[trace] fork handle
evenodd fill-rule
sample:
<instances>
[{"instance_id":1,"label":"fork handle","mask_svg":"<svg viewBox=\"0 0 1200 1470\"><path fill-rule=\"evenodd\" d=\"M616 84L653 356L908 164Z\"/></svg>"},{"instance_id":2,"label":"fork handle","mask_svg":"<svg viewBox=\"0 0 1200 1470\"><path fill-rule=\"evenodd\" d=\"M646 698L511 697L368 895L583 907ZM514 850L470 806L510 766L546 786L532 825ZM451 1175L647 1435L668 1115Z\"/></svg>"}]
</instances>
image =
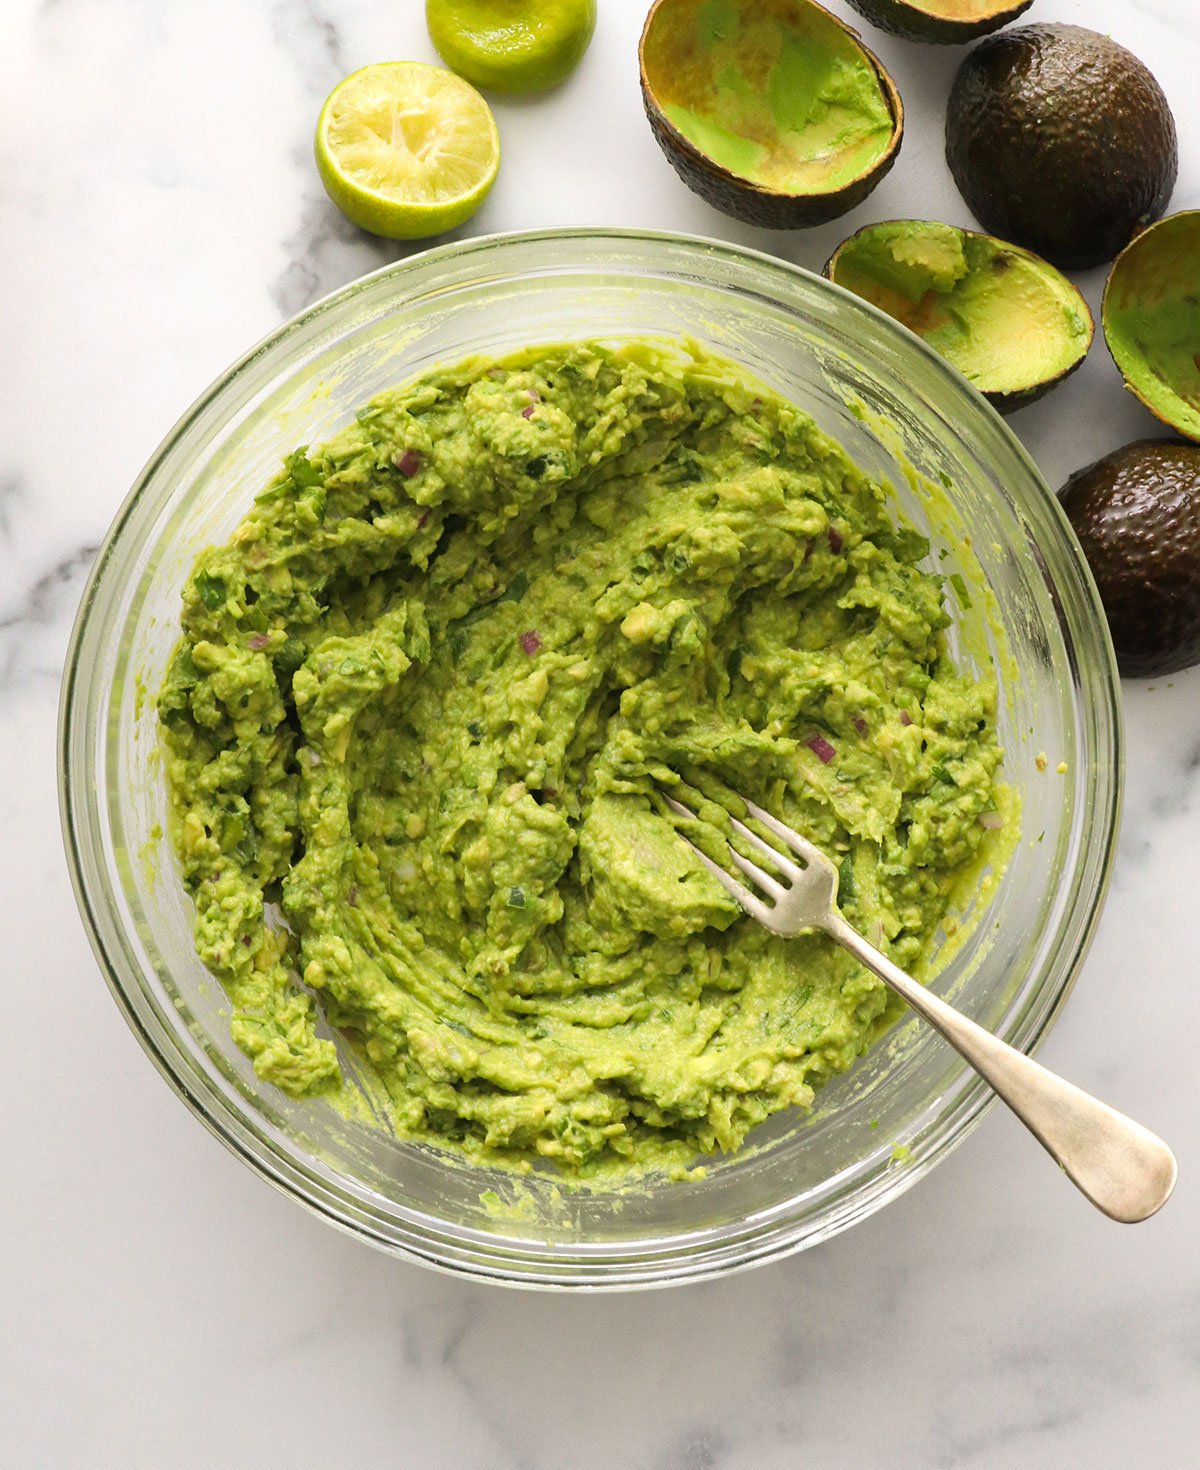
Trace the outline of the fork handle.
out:
<instances>
[{"instance_id":1,"label":"fork handle","mask_svg":"<svg viewBox=\"0 0 1200 1470\"><path fill-rule=\"evenodd\" d=\"M1155 1213L1170 1196L1177 1176L1177 1163L1171 1149L1151 1131L1063 1079L1004 1042L922 986L871 945L835 911L821 927L904 999L911 1009L932 1024L989 1085L1041 1143L1085 1197L1110 1218L1127 1224L1142 1221Z\"/></svg>"}]
</instances>

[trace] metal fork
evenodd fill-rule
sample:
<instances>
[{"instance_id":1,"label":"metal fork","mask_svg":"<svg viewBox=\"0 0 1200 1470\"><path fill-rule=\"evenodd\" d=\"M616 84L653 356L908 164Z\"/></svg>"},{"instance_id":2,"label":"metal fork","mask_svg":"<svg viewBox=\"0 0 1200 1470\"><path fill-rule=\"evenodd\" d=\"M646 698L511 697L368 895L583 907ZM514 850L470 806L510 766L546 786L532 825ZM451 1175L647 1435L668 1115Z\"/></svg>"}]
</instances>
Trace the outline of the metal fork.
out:
<instances>
[{"instance_id":1,"label":"metal fork","mask_svg":"<svg viewBox=\"0 0 1200 1470\"><path fill-rule=\"evenodd\" d=\"M1149 1130L1064 1080L978 1025L912 978L867 941L845 919L837 908L838 869L822 851L763 809L744 800L748 814L780 840L800 862L794 861L731 815L732 829L774 868L776 876L730 847L730 858L765 897L756 896L680 833L706 868L755 920L776 934L789 938L817 928L829 935L903 998L910 1008L937 1029L1029 1129L1077 1187L1097 1208L1114 1220L1130 1224L1152 1216L1170 1197L1177 1175L1176 1159L1166 1144ZM675 814L696 821L694 812L664 792L663 798Z\"/></svg>"}]
</instances>

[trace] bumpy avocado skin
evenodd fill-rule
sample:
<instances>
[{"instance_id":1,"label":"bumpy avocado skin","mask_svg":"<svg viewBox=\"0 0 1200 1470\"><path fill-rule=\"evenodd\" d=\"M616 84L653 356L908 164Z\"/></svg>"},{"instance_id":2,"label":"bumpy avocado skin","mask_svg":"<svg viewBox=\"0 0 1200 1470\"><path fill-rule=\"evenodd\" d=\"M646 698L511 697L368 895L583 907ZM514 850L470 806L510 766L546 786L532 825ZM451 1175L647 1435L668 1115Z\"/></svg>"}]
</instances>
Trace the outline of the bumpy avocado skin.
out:
<instances>
[{"instance_id":1,"label":"bumpy avocado skin","mask_svg":"<svg viewBox=\"0 0 1200 1470\"><path fill-rule=\"evenodd\" d=\"M994 31L1009 23L1029 8L1034 0L1012 0L998 7L995 13L972 20L955 20L930 14L920 9L920 0L911 5L904 0L849 0L850 5L867 20L878 28L912 41L940 44L962 44Z\"/></svg>"},{"instance_id":2,"label":"bumpy avocado skin","mask_svg":"<svg viewBox=\"0 0 1200 1470\"><path fill-rule=\"evenodd\" d=\"M1172 440L1142 440L1123 447L1072 475L1061 492L1061 501L1093 570L1109 623L1120 669L1128 678L1168 675L1200 662L1200 445Z\"/></svg>"},{"instance_id":3,"label":"bumpy avocado skin","mask_svg":"<svg viewBox=\"0 0 1200 1470\"><path fill-rule=\"evenodd\" d=\"M1111 260L1139 230L1162 215L1170 199L1178 171L1178 140L1170 105L1152 74L1134 55L1107 37L1078 26L1034 23L981 41L963 60L949 98L946 128L946 158L963 198L986 230L1026 246L1062 269L1085 269Z\"/></svg>"}]
</instances>

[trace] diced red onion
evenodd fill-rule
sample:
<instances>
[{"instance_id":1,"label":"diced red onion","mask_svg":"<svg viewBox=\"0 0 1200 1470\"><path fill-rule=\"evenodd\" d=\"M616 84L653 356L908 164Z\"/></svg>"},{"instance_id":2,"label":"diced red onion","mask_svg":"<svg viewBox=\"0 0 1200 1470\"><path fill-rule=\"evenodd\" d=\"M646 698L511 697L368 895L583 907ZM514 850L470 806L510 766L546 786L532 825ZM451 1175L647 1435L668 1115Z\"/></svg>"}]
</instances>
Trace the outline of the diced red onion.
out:
<instances>
[{"instance_id":1,"label":"diced red onion","mask_svg":"<svg viewBox=\"0 0 1200 1470\"><path fill-rule=\"evenodd\" d=\"M520 636L521 645L526 654L532 656L541 648L542 642L538 633L531 629Z\"/></svg>"},{"instance_id":2,"label":"diced red onion","mask_svg":"<svg viewBox=\"0 0 1200 1470\"><path fill-rule=\"evenodd\" d=\"M522 418L529 421L534 416L535 410L534 406L531 404L522 410Z\"/></svg>"},{"instance_id":3,"label":"diced red onion","mask_svg":"<svg viewBox=\"0 0 1200 1470\"><path fill-rule=\"evenodd\" d=\"M393 456L393 461L397 469L407 478L411 478L420 470L422 463L422 456L415 450L409 447L401 454Z\"/></svg>"},{"instance_id":4,"label":"diced red onion","mask_svg":"<svg viewBox=\"0 0 1200 1470\"><path fill-rule=\"evenodd\" d=\"M534 388L529 388L527 391L531 404L540 401L540 393Z\"/></svg>"},{"instance_id":5,"label":"diced red onion","mask_svg":"<svg viewBox=\"0 0 1200 1470\"><path fill-rule=\"evenodd\" d=\"M250 636L247 641L250 649L256 651L260 651L268 646L270 642L270 635L265 633L257 633Z\"/></svg>"},{"instance_id":6,"label":"diced red onion","mask_svg":"<svg viewBox=\"0 0 1200 1470\"><path fill-rule=\"evenodd\" d=\"M978 819L979 825L988 830L999 830L1003 825L1003 815L998 811L991 810L981 813Z\"/></svg>"},{"instance_id":7,"label":"diced red onion","mask_svg":"<svg viewBox=\"0 0 1200 1470\"><path fill-rule=\"evenodd\" d=\"M853 716L853 723L856 730L860 735L866 735L868 731L868 724L865 718L860 715Z\"/></svg>"},{"instance_id":8,"label":"diced red onion","mask_svg":"<svg viewBox=\"0 0 1200 1470\"><path fill-rule=\"evenodd\" d=\"M831 550L835 555L840 554L843 548L843 540L839 532L831 525L828 529L828 538Z\"/></svg>"},{"instance_id":9,"label":"diced red onion","mask_svg":"<svg viewBox=\"0 0 1200 1470\"><path fill-rule=\"evenodd\" d=\"M911 726L913 722L912 718L907 711L901 710L899 717L899 721L902 726Z\"/></svg>"},{"instance_id":10,"label":"diced red onion","mask_svg":"<svg viewBox=\"0 0 1200 1470\"><path fill-rule=\"evenodd\" d=\"M420 515L416 524L416 529L420 529L428 522L431 512L427 507Z\"/></svg>"},{"instance_id":11,"label":"diced red onion","mask_svg":"<svg viewBox=\"0 0 1200 1470\"><path fill-rule=\"evenodd\" d=\"M809 749L820 759L823 764L828 764L836 757L836 748L820 734L814 734L806 742Z\"/></svg>"}]
</instances>

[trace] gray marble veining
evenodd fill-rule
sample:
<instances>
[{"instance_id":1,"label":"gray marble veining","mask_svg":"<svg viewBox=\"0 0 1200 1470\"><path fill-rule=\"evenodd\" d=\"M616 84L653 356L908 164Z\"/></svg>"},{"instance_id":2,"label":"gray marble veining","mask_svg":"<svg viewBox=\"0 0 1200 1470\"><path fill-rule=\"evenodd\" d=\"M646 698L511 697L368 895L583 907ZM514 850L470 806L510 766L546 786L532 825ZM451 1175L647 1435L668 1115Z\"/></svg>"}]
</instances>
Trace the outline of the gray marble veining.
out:
<instances>
[{"instance_id":1,"label":"gray marble veining","mask_svg":"<svg viewBox=\"0 0 1200 1470\"><path fill-rule=\"evenodd\" d=\"M55 688L61 676L63 638L97 551L95 545L84 545L29 583L16 588L20 601L0 606L0 697L12 697L23 680L51 681Z\"/></svg>"}]
</instances>

